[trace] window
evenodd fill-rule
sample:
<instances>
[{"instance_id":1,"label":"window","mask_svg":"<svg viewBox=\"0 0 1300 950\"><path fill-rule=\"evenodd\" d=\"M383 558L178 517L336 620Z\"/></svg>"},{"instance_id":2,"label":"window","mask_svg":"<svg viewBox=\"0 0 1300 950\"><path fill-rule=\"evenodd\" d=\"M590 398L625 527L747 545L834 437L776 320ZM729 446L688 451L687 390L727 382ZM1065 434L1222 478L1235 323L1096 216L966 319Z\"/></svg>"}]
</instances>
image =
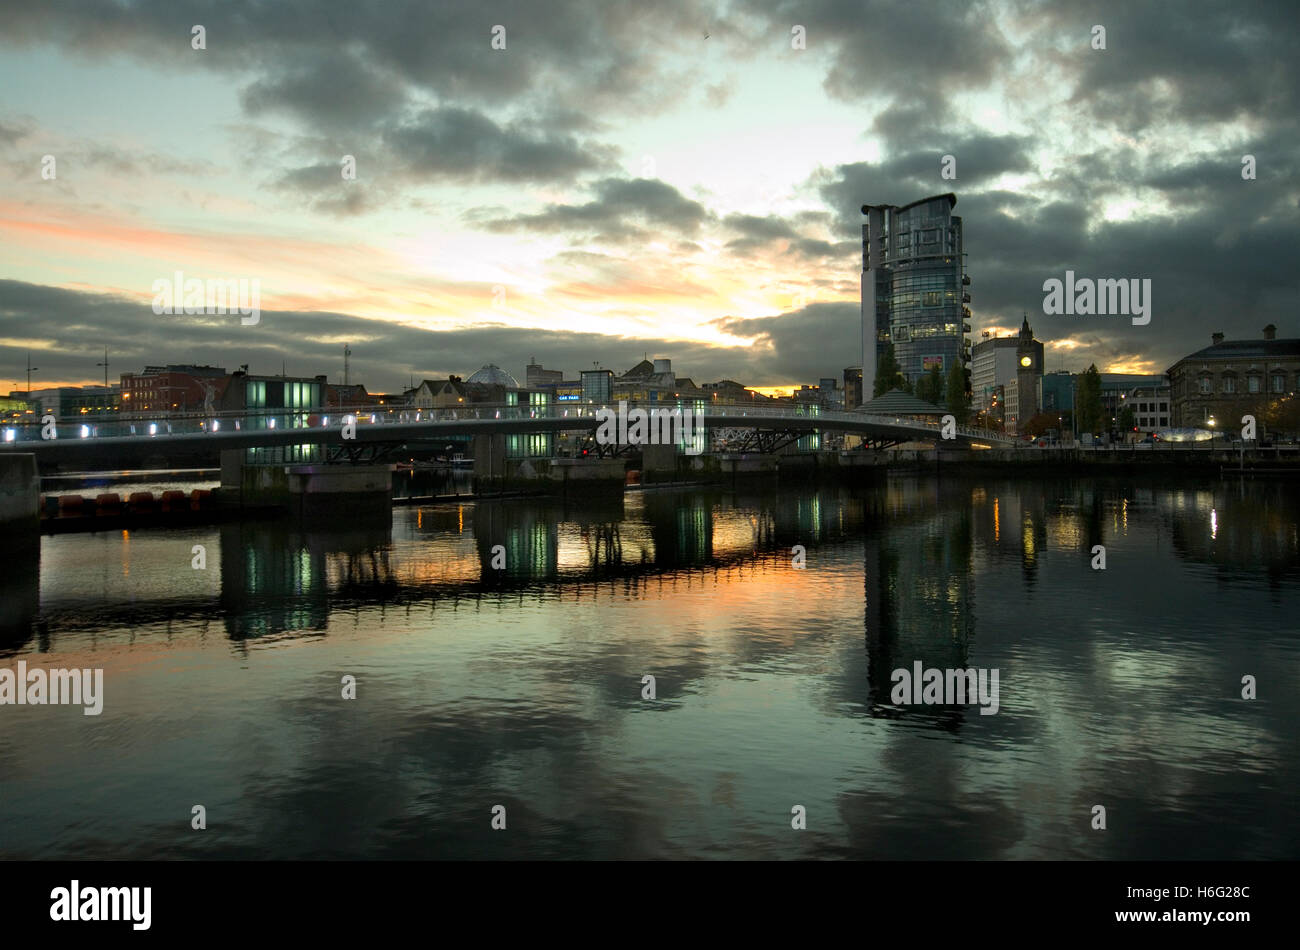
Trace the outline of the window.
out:
<instances>
[{"instance_id":1,"label":"window","mask_svg":"<svg viewBox=\"0 0 1300 950\"><path fill-rule=\"evenodd\" d=\"M1208 377L1202 377L1199 382L1199 392L1202 394L1211 394L1212 390L1212 380Z\"/></svg>"},{"instance_id":2,"label":"window","mask_svg":"<svg viewBox=\"0 0 1300 950\"><path fill-rule=\"evenodd\" d=\"M1164 426L1168 426L1168 416L1161 416L1159 425Z\"/></svg>"},{"instance_id":3,"label":"window","mask_svg":"<svg viewBox=\"0 0 1300 950\"><path fill-rule=\"evenodd\" d=\"M1261 377L1254 375L1249 376L1247 381L1248 385L1248 392L1253 394L1261 392Z\"/></svg>"},{"instance_id":4,"label":"window","mask_svg":"<svg viewBox=\"0 0 1300 950\"><path fill-rule=\"evenodd\" d=\"M938 291L928 291L923 294L923 306L928 307L940 306L942 302L942 293Z\"/></svg>"},{"instance_id":5,"label":"window","mask_svg":"<svg viewBox=\"0 0 1300 950\"><path fill-rule=\"evenodd\" d=\"M1282 374L1276 374L1272 376L1272 392L1277 393L1283 392L1285 387L1285 376Z\"/></svg>"},{"instance_id":6,"label":"window","mask_svg":"<svg viewBox=\"0 0 1300 950\"><path fill-rule=\"evenodd\" d=\"M1222 393L1228 394L1232 394L1236 392L1236 381L1235 377L1229 376L1225 376L1222 380Z\"/></svg>"}]
</instances>

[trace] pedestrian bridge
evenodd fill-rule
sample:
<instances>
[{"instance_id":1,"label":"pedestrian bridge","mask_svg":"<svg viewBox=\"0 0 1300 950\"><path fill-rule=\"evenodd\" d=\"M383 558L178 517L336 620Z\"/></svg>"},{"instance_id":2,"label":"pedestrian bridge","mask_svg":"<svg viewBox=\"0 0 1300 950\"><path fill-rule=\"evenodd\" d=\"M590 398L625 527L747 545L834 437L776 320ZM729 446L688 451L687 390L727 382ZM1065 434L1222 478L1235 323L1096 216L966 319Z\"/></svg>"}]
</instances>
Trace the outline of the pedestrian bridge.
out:
<instances>
[{"instance_id":1,"label":"pedestrian bridge","mask_svg":"<svg viewBox=\"0 0 1300 950\"><path fill-rule=\"evenodd\" d=\"M618 413L619 405L558 405L540 406L483 406L413 409L363 408L308 412L230 412L201 415L143 417L45 426L33 423L0 427L0 452L36 453L39 461L58 462L111 455L122 464L175 451L208 451L311 444L351 447L422 443L504 433L593 433L610 412ZM941 423L929 424L912 418L798 406L760 407L710 405L695 413L694 424L709 433L731 430L726 451L772 451L810 433L835 431L860 436L868 446L879 448L908 442L942 440ZM950 441L960 447L988 447L1017 444L1017 440L986 430L956 425ZM624 404L625 409L664 409L658 405Z\"/></svg>"}]
</instances>

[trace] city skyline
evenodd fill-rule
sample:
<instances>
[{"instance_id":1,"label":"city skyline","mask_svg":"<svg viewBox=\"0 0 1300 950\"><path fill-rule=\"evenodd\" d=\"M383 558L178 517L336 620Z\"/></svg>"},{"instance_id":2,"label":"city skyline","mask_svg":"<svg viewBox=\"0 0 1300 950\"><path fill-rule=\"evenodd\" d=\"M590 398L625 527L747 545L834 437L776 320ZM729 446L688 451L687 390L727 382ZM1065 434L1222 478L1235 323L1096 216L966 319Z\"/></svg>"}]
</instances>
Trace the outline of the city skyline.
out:
<instances>
[{"instance_id":1,"label":"city skyline","mask_svg":"<svg viewBox=\"0 0 1300 950\"><path fill-rule=\"evenodd\" d=\"M949 190L960 198L973 300L970 339L1013 332L1028 309L1050 370L1096 365L1104 372L1161 373L1216 330L1248 338L1269 322L1295 337L1287 251L1297 232L1298 126L1283 104L1300 84L1300 72L1282 52L1291 14L1283 7L1230 11L1196 4L1177 22L1115 3L1078 14L1063 3L989 3L961 12L809 3L773 11L685 2L637 12L570 5L553 17L516 3L481 11L421 10L419 25L347 6L304 22L255 7L233 15L201 6L140 4L135 11L14 8L0 44L0 76L21 93L0 108L0 246L8 265L0 274L0 380L23 380L27 351L40 369L32 387L97 383L105 344L119 370L157 362L230 363L337 375L350 342L354 379L379 392L496 362L517 375L530 358L573 372L597 359L614 368L665 355L699 378L735 378L764 392L813 382L859 361L862 204L905 204ZM1152 323L1041 315L1042 282L1072 269L1081 275L1150 278L1155 299ZM260 280L263 316L255 327L225 316L157 316L150 308L154 282L179 270L199 278ZM1257 180L1242 178L1243 155L1258 159ZM1093 23L1106 26L1106 49L1094 49ZM940 177L943 156L955 158L955 179ZM193 49L192 25L204 24L204 49ZM41 178L45 155L56 159L56 177ZM341 175L346 155L356 159L356 180ZM505 25L505 49L492 48L496 24Z\"/></svg>"}]
</instances>

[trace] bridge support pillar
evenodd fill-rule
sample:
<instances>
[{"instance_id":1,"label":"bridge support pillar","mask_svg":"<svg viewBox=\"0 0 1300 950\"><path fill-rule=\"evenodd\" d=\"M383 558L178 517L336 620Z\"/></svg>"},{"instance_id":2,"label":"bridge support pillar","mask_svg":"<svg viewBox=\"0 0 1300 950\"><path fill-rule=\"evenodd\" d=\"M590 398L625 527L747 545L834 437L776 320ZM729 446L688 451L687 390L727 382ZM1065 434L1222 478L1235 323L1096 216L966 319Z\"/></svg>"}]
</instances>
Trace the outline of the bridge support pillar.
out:
<instances>
[{"instance_id":1,"label":"bridge support pillar","mask_svg":"<svg viewBox=\"0 0 1300 950\"><path fill-rule=\"evenodd\" d=\"M642 460L642 484L677 480L679 464L678 447L674 444L649 444L641 446Z\"/></svg>"},{"instance_id":2,"label":"bridge support pillar","mask_svg":"<svg viewBox=\"0 0 1300 950\"><path fill-rule=\"evenodd\" d=\"M6 568L0 575L0 648L21 647L33 633L33 622L39 614L40 536L39 513L40 498L38 473L35 454L2 454L0 458L0 535L5 538Z\"/></svg>"},{"instance_id":3,"label":"bridge support pillar","mask_svg":"<svg viewBox=\"0 0 1300 950\"><path fill-rule=\"evenodd\" d=\"M504 434L492 433L481 435L474 435L472 443L474 488L476 492L488 490L503 490L509 480L506 468L506 438Z\"/></svg>"},{"instance_id":4,"label":"bridge support pillar","mask_svg":"<svg viewBox=\"0 0 1300 950\"><path fill-rule=\"evenodd\" d=\"M361 515L391 510L393 465L309 465L286 466L289 509L294 513L307 518L335 517L348 520Z\"/></svg>"},{"instance_id":5,"label":"bridge support pillar","mask_svg":"<svg viewBox=\"0 0 1300 950\"><path fill-rule=\"evenodd\" d=\"M722 474L737 477L774 475L778 473L780 457L774 454L746 453L724 453L719 456Z\"/></svg>"},{"instance_id":6,"label":"bridge support pillar","mask_svg":"<svg viewBox=\"0 0 1300 950\"><path fill-rule=\"evenodd\" d=\"M584 490L599 490L606 489L622 491L626 478L626 460L620 457L606 459L587 457L583 458L556 458L551 461L550 476L552 481L559 482L565 494L571 489Z\"/></svg>"},{"instance_id":7,"label":"bridge support pillar","mask_svg":"<svg viewBox=\"0 0 1300 950\"><path fill-rule=\"evenodd\" d=\"M221 490L216 494L222 504L247 509L278 509L304 517L349 519L359 515L391 510L393 466L385 464L289 464L257 465L244 463L244 450L224 450L221 459Z\"/></svg>"},{"instance_id":8,"label":"bridge support pillar","mask_svg":"<svg viewBox=\"0 0 1300 950\"><path fill-rule=\"evenodd\" d=\"M39 540L40 483L34 454L6 454L0 455L0 526L7 538L22 535L31 535Z\"/></svg>"}]
</instances>

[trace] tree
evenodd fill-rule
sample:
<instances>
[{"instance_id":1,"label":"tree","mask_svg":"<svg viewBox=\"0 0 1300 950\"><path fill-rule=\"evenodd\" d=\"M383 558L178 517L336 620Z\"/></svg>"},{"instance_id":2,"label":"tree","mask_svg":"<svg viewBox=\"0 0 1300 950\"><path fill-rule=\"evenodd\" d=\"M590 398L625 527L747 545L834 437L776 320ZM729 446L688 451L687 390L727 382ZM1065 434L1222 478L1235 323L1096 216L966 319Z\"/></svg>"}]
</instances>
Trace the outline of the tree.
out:
<instances>
[{"instance_id":1,"label":"tree","mask_svg":"<svg viewBox=\"0 0 1300 950\"><path fill-rule=\"evenodd\" d=\"M1125 406L1118 417L1117 426L1120 431L1126 433L1132 432L1136 425L1136 414L1134 410L1131 406Z\"/></svg>"},{"instance_id":2,"label":"tree","mask_svg":"<svg viewBox=\"0 0 1300 950\"><path fill-rule=\"evenodd\" d=\"M1023 429L1024 433L1036 439L1043 436L1051 430L1057 430L1057 435L1059 439L1062 422L1062 413L1052 410L1045 410L1037 413L1029 419Z\"/></svg>"},{"instance_id":3,"label":"tree","mask_svg":"<svg viewBox=\"0 0 1300 950\"><path fill-rule=\"evenodd\" d=\"M1276 433L1293 436L1300 432L1300 397L1292 393L1271 401L1262 413L1262 419L1269 433Z\"/></svg>"},{"instance_id":4,"label":"tree","mask_svg":"<svg viewBox=\"0 0 1300 950\"><path fill-rule=\"evenodd\" d=\"M917 382L915 388L915 395L922 400L937 405L944 397L945 382L940 367L936 364L932 364L929 369Z\"/></svg>"},{"instance_id":5,"label":"tree","mask_svg":"<svg viewBox=\"0 0 1300 950\"><path fill-rule=\"evenodd\" d=\"M968 419L970 403L969 381L961 359L955 359L948 375L946 386L946 407L959 424L964 424Z\"/></svg>"},{"instance_id":6,"label":"tree","mask_svg":"<svg viewBox=\"0 0 1300 950\"><path fill-rule=\"evenodd\" d=\"M1075 407L1081 433L1089 432L1094 433L1109 431L1110 427L1101 398L1101 384L1100 375L1094 363L1086 371L1077 377L1075 397Z\"/></svg>"},{"instance_id":7,"label":"tree","mask_svg":"<svg viewBox=\"0 0 1300 950\"><path fill-rule=\"evenodd\" d=\"M903 389L910 392L910 387L903 375L895 356L894 347L891 342L879 358L873 390L873 399L893 389Z\"/></svg>"}]
</instances>

